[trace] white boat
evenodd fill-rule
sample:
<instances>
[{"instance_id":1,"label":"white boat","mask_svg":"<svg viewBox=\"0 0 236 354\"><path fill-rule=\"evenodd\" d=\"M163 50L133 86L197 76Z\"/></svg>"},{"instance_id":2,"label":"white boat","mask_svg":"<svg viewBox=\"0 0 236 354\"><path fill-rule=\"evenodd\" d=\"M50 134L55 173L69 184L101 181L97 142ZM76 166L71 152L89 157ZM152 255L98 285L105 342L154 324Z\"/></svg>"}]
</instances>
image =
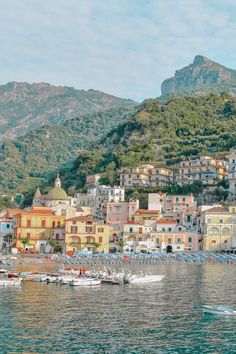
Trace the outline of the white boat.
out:
<instances>
[{"instance_id":1,"label":"white boat","mask_svg":"<svg viewBox=\"0 0 236 354\"><path fill-rule=\"evenodd\" d=\"M101 279L87 278L80 278L76 279L73 279L70 283L71 286L97 286L101 284Z\"/></svg>"},{"instance_id":2,"label":"white boat","mask_svg":"<svg viewBox=\"0 0 236 354\"><path fill-rule=\"evenodd\" d=\"M222 306L211 306L203 305L203 312L205 313L217 315L229 316L234 315L236 316L236 311L230 308Z\"/></svg>"},{"instance_id":3,"label":"white boat","mask_svg":"<svg viewBox=\"0 0 236 354\"><path fill-rule=\"evenodd\" d=\"M75 281L75 276L69 275L64 275L66 276L62 276L60 282L62 285L70 284L74 279Z\"/></svg>"},{"instance_id":4,"label":"white boat","mask_svg":"<svg viewBox=\"0 0 236 354\"><path fill-rule=\"evenodd\" d=\"M22 279L20 278L1 278L0 281L0 286L17 286L21 285L21 283Z\"/></svg>"},{"instance_id":5,"label":"white boat","mask_svg":"<svg viewBox=\"0 0 236 354\"><path fill-rule=\"evenodd\" d=\"M130 276L126 276L124 280L124 282L126 282L130 284L143 284L152 283L160 281L164 278L164 275L148 275L140 276L136 275L132 275Z\"/></svg>"}]
</instances>

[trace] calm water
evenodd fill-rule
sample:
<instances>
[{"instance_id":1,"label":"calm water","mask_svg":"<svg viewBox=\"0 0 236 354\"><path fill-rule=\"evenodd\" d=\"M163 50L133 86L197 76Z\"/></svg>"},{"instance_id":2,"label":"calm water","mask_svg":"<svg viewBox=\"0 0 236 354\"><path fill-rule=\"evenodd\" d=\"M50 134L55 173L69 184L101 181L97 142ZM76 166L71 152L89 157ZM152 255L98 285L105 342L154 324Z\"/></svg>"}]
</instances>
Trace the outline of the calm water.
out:
<instances>
[{"instance_id":1,"label":"calm water","mask_svg":"<svg viewBox=\"0 0 236 354\"><path fill-rule=\"evenodd\" d=\"M236 307L236 267L231 265L177 265L165 265L145 266L145 271L152 273L162 273L167 275L163 281L154 285L144 286L114 286L104 285L98 288L75 289L70 287L51 284L31 283L25 283L21 289L0 289L0 314L1 320L0 343L0 353L236 353L236 318L231 317L225 318L214 316L202 316L201 304L223 304Z\"/></svg>"}]
</instances>

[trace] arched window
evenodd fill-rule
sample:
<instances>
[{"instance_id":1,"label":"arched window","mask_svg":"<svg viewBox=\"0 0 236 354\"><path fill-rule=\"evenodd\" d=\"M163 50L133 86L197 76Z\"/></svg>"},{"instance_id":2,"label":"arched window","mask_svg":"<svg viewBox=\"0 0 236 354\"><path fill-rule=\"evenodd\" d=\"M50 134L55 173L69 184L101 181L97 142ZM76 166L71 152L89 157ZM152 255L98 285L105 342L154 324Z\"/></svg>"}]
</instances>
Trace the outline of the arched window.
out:
<instances>
[{"instance_id":1,"label":"arched window","mask_svg":"<svg viewBox=\"0 0 236 354\"><path fill-rule=\"evenodd\" d=\"M211 234L216 235L220 234L219 233L219 229L216 227L212 227L211 230Z\"/></svg>"},{"instance_id":2,"label":"arched window","mask_svg":"<svg viewBox=\"0 0 236 354\"><path fill-rule=\"evenodd\" d=\"M226 227L222 229L222 234L225 235L229 235L230 233L230 229Z\"/></svg>"}]
</instances>

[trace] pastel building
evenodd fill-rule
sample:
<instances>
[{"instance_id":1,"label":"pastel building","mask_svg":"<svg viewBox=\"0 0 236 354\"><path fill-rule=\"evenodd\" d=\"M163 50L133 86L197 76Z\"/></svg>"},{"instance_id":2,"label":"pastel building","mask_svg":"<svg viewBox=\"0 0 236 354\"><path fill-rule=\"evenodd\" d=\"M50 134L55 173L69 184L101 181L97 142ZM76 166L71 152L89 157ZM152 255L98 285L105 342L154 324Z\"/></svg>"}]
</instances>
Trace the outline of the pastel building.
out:
<instances>
[{"instance_id":1,"label":"pastel building","mask_svg":"<svg viewBox=\"0 0 236 354\"><path fill-rule=\"evenodd\" d=\"M134 220L135 214L139 207L139 200L131 200L127 202L108 202L106 208L106 223L112 227L113 232L114 230L114 234L118 234L122 232L123 228L123 225L129 221L133 221Z\"/></svg>"},{"instance_id":2,"label":"pastel building","mask_svg":"<svg viewBox=\"0 0 236 354\"><path fill-rule=\"evenodd\" d=\"M33 252L41 252L50 251L50 240L54 239L58 242L58 246L63 246L64 242L64 230L65 220L64 216L55 215L51 209L46 207L34 207L29 210L23 210L14 216L14 236L16 244L16 247L20 250L24 248L22 241L25 238L29 240L29 241L25 248L26 250L30 250Z\"/></svg>"},{"instance_id":3,"label":"pastel building","mask_svg":"<svg viewBox=\"0 0 236 354\"><path fill-rule=\"evenodd\" d=\"M234 200L236 199L236 148L232 148L230 149L230 153L228 156L229 165L228 166L228 174L227 178L229 183L229 199Z\"/></svg>"},{"instance_id":4,"label":"pastel building","mask_svg":"<svg viewBox=\"0 0 236 354\"><path fill-rule=\"evenodd\" d=\"M66 219L65 232L65 248L66 252L92 251L105 252L105 253L109 251L109 241L110 229L109 225L100 224L94 220L91 216L80 216Z\"/></svg>"},{"instance_id":5,"label":"pastel building","mask_svg":"<svg viewBox=\"0 0 236 354\"><path fill-rule=\"evenodd\" d=\"M202 156L198 159L182 161L179 165L178 170L177 183L181 185L191 183L195 181L201 181L204 185L209 187L216 186L218 182L226 178L227 174L227 162L223 160L216 159L208 156Z\"/></svg>"},{"instance_id":6,"label":"pastel building","mask_svg":"<svg viewBox=\"0 0 236 354\"><path fill-rule=\"evenodd\" d=\"M134 168L122 167L119 172L119 176L120 186L125 188L136 187L158 186L161 187L172 184L173 182L173 171L165 168L156 168L151 164L143 164L139 166Z\"/></svg>"},{"instance_id":7,"label":"pastel building","mask_svg":"<svg viewBox=\"0 0 236 354\"><path fill-rule=\"evenodd\" d=\"M220 251L231 250L236 249L236 211L234 206L230 206L229 208L221 207L214 207L205 211L201 214L200 226L200 230L203 240L203 249L207 251Z\"/></svg>"},{"instance_id":8,"label":"pastel building","mask_svg":"<svg viewBox=\"0 0 236 354\"><path fill-rule=\"evenodd\" d=\"M197 208L197 204L195 200L193 195L167 195L164 193L149 193L148 198L148 209L155 209L159 211L162 218L167 219L176 220L178 224L182 225L192 230L196 227Z\"/></svg>"}]
</instances>

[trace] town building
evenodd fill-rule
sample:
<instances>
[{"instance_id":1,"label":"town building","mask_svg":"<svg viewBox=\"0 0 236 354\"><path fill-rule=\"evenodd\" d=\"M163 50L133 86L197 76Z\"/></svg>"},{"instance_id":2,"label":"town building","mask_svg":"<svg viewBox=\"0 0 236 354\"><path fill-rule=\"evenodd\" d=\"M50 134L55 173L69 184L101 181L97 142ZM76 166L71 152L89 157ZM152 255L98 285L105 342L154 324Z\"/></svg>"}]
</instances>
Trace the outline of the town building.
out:
<instances>
[{"instance_id":1,"label":"town building","mask_svg":"<svg viewBox=\"0 0 236 354\"><path fill-rule=\"evenodd\" d=\"M93 188L89 188L86 193L78 193L76 196L76 204L82 208L87 207L91 208L91 213L93 217L99 220L104 221L106 220L106 211L108 202L124 202L125 198L125 190L119 186L112 186L114 187L104 185L100 185Z\"/></svg>"},{"instance_id":2,"label":"town building","mask_svg":"<svg viewBox=\"0 0 236 354\"><path fill-rule=\"evenodd\" d=\"M195 200L193 195L167 195L164 193L148 193L148 209L154 209L159 211L162 218L167 219L176 220L177 224L185 226L189 230L193 231L196 226L197 204Z\"/></svg>"},{"instance_id":3,"label":"town building","mask_svg":"<svg viewBox=\"0 0 236 354\"><path fill-rule=\"evenodd\" d=\"M124 243L124 252L146 253L161 252L169 253L173 252L194 251L201 249L201 237L194 231L189 231L177 224L176 220L171 220L161 219L151 224L146 221L142 223L130 222L124 225L123 239Z\"/></svg>"},{"instance_id":4,"label":"town building","mask_svg":"<svg viewBox=\"0 0 236 354\"><path fill-rule=\"evenodd\" d=\"M50 251L51 247L50 244L50 240L55 239L60 247L63 247L64 243L64 230L65 220L64 216L55 215L51 209L46 207L33 207L29 210L21 210L14 218L14 238L16 243L16 247L20 250L24 249L24 245L23 240L26 239L29 241L25 244L25 249L34 252L44 252Z\"/></svg>"},{"instance_id":5,"label":"town building","mask_svg":"<svg viewBox=\"0 0 236 354\"><path fill-rule=\"evenodd\" d=\"M3 209L0 214L0 252L4 249L8 249L12 246L13 238L13 219L16 214L22 211L22 209L16 208L6 208L8 209Z\"/></svg>"},{"instance_id":6,"label":"town building","mask_svg":"<svg viewBox=\"0 0 236 354\"><path fill-rule=\"evenodd\" d=\"M80 216L77 217L66 219L65 232L65 246L66 252L92 251L105 252L105 253L109 251L109 241L110 229L109 225L100 224L94 220L91 216Z\"/></svg>"},{"instance_id":7,"label":"town building","mask_svg":"<svg viewBox=\"0 0 236 354\"><path fill-rule=\"evenodd\" d=\"M149 221L151 222L156 221L160 218L160 214L159 210L151 210L143 209L139 209L135 212L134 217L134 221L140 223L140 222Z\"/></svg>"},{"instance_id":8,"label":"town building","mask_svg":"<svg viewBox=\"0 0 236 354\"><path fill-rule=\"evenodd\" d=\"M229 183L229 200L235 200L236 198L236 148L232 148L230 149L230 153L228 156L228 163L229 161L228 168L228 174L227 179Z\"/></svg>"},{"instance_id":9,"label":"town building","mask_svg":"<svg viewBox=\"0 0 236 354\"><path fill-rule=\"evenodd\" d=\"M111 202L107 203L106 208L106 212L105 219L107 224L111 226L112 226L112 236L116 238L117 237L118 237L123 230L123 225L129 221L133 221L135 216L135 214L139 207L139 200L131 200L127 202Z\"/></svg>"},{"instance_id":10,"label":"town building","mask_svg":"<svg viewBox=\"0 0 236 354\"><path fill-rule=\"evenodd\" d=\"M173 183L173 171L165 168L156 168L150 164L143 164L135 168L123 167L119 170L119 176L120 186L125 188L136 187L141 187L156 186L163 187L169 185Z\"/></svg>"},{"instance_id":11,"label":"town building","mask_svg":"<svg viewBox=\"0 0 236 354\"><path fill-rule=\"evenodd\" d=\"M201 181L205 187L215 187L219 181L221 181L225 179L227 175L227 162L223 160L216 159L212 157L206 156L201 156L200 158L192 160L188 160L180 162L178 169L177 179L177 183L181 185L193 183L195 181Z\"/></svg>"},{"instance_id":12,"label":"town building","mask_svg":"<svg viewBox=\"0 0 236 354\"><path fill-rule=\"evenodd\" d=\"M202 236L203 242L203 250L208 251L224 251L236 249L236 207L232 206L227 207L229 208L221 207L214 207L203 211L200 217L199 232Z\"/></svg>"}]
</instances>

